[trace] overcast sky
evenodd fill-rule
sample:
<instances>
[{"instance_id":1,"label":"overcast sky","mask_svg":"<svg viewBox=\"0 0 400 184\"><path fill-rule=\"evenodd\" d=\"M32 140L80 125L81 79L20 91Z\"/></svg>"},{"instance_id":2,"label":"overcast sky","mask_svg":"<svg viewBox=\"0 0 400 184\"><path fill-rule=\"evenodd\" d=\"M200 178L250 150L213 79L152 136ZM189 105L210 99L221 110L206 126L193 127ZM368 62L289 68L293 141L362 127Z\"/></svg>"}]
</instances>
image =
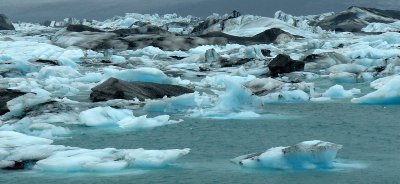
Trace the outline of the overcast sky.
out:
<instances>
[{"instance_id":1,"label":"overcast sky","mask_svg":"<svg viewBox=\"0 0 400 184\"><path fill-rule=\"evenodd\" d=\"M128 12L143 13L157 13L162 14L175 12L181 15L207 16L214 12L222 14L230 12L235 9L245 14L250 14L266 16L272 16L278 10L282 10L288 13L296 15L302 15L317 14L327 12L343 10L353 5L386 9L391 9L400 10L400 0L0 0L0 13L4 13L14 21L27 21L38 22L46 20L59 20L66 17L86 18L91 19L101 20L112 17L115 15L123 15Z\"/></svg>"}]
</instances>

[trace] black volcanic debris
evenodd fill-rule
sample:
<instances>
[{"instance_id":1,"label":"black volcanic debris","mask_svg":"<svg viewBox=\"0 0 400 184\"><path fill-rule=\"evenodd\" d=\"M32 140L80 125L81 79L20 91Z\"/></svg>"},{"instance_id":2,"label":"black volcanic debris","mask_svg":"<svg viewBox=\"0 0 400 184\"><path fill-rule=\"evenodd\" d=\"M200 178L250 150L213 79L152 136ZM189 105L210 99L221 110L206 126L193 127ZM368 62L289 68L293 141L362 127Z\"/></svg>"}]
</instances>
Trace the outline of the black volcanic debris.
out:
<instances>
[{"instance_id":1,"label":"black volcanic debris","mask_svg":"<svg viewBox=\"0 0 400 184\"><path fill-rule=\"evenodd\" d=\"M194 91L190 89L180 86L168 84L162 84L146 82L129 82L121 80L115 78L111 78L96 87L92 88L92 92L90 95L90 99L94 102L104 101L116 99L121 99L132 100L136 98L142 101L149 99L160 99L166 96L169 97L178 96L189 93L194 93Z\"/></svg>"},{"instance_id":2,"label":"black volcanic debris","mask_svg":"<svg viewBox=\"0 0 400 184\"><path fill-rule=\"evenodd\" d=\"M301 71L304 69L305 63L302 61L297 61L290 58L290 56L282 54L280 54L274 58L268 65L268 67L270 71L270 75L273 77L278 77L279 75L280 74L289 73L297 71Z\"/></svg>"},{"instance_id":3,"label":"black volcanic debris","mask_svg":"<svg viewBox=\"0 0 400 184\"><path fill-rule=\"evenodd\" d=\"M7 16L3 14L0 14L0 30L15 30L15 28L10 20L9 20Z\"/></svg>"},{"instance_id":4,"label":"black volcanic debris","mask_svg":"<svg viewBox=\"0 0 400 184\"><path fill-rule=\"evenodd\" d=\"M0 115L3 115L10 111L7 106L7 102L13 99L26 94L25 92L17 91L19 90L5 89L0 89Z\"/></svg>"}]
</instances>

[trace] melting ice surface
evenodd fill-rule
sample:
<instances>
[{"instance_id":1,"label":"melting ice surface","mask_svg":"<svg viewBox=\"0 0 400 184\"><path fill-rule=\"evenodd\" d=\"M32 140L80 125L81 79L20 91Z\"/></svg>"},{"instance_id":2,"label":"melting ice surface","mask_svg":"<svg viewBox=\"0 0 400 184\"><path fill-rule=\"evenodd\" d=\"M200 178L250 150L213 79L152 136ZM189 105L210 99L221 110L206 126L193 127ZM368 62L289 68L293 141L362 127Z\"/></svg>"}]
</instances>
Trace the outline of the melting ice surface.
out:
<instances>
[{"instance_id":1,"label":"melting ice surface","mask_svg":"<svg viewBox=\"0 0 400 184\"><path fill-rule=\"evenodd\" d=\"M118 150L114 148L98 149L93 150L80 148L57 145L52 145L53 141L48 139L29 136L19 133L11 131L0 131L0 168L27 167L31 164L32 169L43 171L68 172L113 172L131 168L160 168L168 166L179 158L189 153L191 149L159 150L129 149Z\"/></svg>"},{"instance_id":2,"label":"melting ice surface","mask_svg":"<svg viewBox=\"0 0 400 184\"><path fill-rule=\"evenodd\" d=\"M304 169L308 170L313 169L330 169L347 167L359 167L356 165L350 166L352 165L336 162L335 160L337 153L341 148L342 150L342 145L332 143L315 140L313 141L306 141L292 146L284 147L279 147L271 148L264 152L260 153L255 153L242 156L236 158L231 161L244 167L255 168L261 168L282 170L293 169L295 170Z\"/></svg>"}]
</instances>

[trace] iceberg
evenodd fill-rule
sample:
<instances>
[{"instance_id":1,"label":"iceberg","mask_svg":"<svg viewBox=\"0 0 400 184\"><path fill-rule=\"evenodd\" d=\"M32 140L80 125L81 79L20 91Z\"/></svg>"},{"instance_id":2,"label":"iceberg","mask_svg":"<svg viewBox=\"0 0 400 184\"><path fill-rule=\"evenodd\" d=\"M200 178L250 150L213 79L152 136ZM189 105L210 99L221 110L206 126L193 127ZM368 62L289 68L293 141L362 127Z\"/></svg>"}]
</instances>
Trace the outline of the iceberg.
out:
<instances>
[{"instance_id":1,"label":"iceberg","mask_svg":"<svg viewBox=\"0 0 400 184\"><path fill-rule=\"evenodd\" d=\"M125 129L136 129L134 130L143 129L148 129L156 127L179 123L183 120L174 121L176 120L170 120L170 115L165 115L159 116L152 118L147 118L147 115L142 116L138 117L134 116L132 111L127 109L116 109L109 107L98 107L90 109L84 111L79 114L79 120L81 124L92 127L101 126L116 126Z\"/></svg>"},{"instance_id":2,"label":"iceberg","mask_svg":"<svg viewBox=\"0 0 400 184\"><path fill-rule=\"evenodd\" d=\"M395 76L387 78L380 79L379 79L371 83L371 86L375 87L377 90L364 96L358 98L354 98L350 101L354 103L367 104L400 104L400 76Z\"/></svg>"},{"instance_id":3,"label":"iceberg","mask_svg":"<svg viewBox=\"0 0 400 184\"><path fill-rule=\"evenodd\" d=\"M277 147L269 149L265 152L257 153L250 154L238 157L232 160L233 163L240 165L244 167L253 168L262 168L283 170L292 169L298 170L301 169L332 169L334 166L335 159L338 151L342 148L342 145L332 143L315 140L313 141L306 141L292 146L284 147Z\"/></svg>"},{"instance_id":4,"label":"iceberg","mask_svg":"<svg viewBox=\"0 0 400 184\"><path fill-rule=\"evenodd\" d=\"M350 90L345 90L343 86L339 85L336 85L331 87L322 94L323 97L328 97L333 99L350 98L357 94L360 94L362 90L354 88Z\"/></svg>"},{"instance_id":5,"label":"iceberg","mask_svg":"<svg viewBox=\"0 0 400 184\"><path fill-rule=\"evenodd\" d=\"M39 171L62 172L116 172L128 169L149 169L164 168L170 165L183 156L189 154L190 149L153 150L135 149L117 149L113 148L99 149L93 149L93 150L74 147L70 147L59 145L54 145L52 140L30 136L12 131L0 131L0 169L31 169Z\"/></svg>"}]
</instances>

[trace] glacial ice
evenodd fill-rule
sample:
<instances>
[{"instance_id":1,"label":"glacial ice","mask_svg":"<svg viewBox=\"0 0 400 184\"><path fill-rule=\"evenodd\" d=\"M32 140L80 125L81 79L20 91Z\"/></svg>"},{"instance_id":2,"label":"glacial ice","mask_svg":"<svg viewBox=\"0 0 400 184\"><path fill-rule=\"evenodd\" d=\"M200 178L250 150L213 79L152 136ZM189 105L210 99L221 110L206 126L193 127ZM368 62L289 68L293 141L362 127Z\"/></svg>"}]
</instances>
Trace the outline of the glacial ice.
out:
<instances>
[{"instance_id":1,"label":"glacial ice","mask_svg":"<svg viewBox=\"0 0 400 184\"><path fill-rule=\"evenodd\" d=\"M362 29L362 31L367 32L374 32L378 33L387 32L399 32L400 30L400 21L392 23L372 23L368 24L365 28Z\"/></svg>"},{"instance_id":2,"label":"glacial ice","mask_svg":"<svg viewBox=\"0 0 400 184\"><path fill-rule=\"evenodd\" d=\"M176 79L168 77L165 73L160 70L155 68L139 68L135 69L119 70L112 68L105 68L104 71L104 79L107 79L111 77L130 82L136 82L134 81L143 82L150 82L164 84L177 84L179 81Z\"/></svg>"},{"instance_id":3,"label":"glacial ice","mask_svg":"<svg viewBox=\"0 0 400 184\"><path fill-rule=\"evenodd\" d=\"M127 109L115 109L111 107L97 107L95 108L84 111L79 114L79 119L80 123L84 125L93 127L98 126L116 126L125 129L132 129L137 130L144 129L148 129L156 127L179 123L183 120L174 121L176 120L170 120L170 115L163 115L152 118L148 118L147 115L136 117L134 116L132 111Z\"/></svg>"},{"instance_id":4,"label":"glacial ice","mask_svg":"<svg viewBox=\"0 0 400 184\"><path fill-rule=\"evenodd\" d=\"M359 89L354 88L350 90L345 90L343 86L339 85L335 85L326 90L322 95L324 97L328 97L334 99L349 98L353 97L353 96L361 93L361 90Z\"/></svg>"},{"instance_id":5,"label":"glacial ice","mask_svg":"<svg viewBox=\"0 0 400 184\"><path fill-rule=\"evenodd\" d=\"M56 60L60 62L60 64L68 66L76 67L76 63L80 63L80 58L84 56L83 50L73 48L69 49L65 49L46 43L42 43L35 41L1 41L3 42L0 46L1 53L0 56L7 52L6 58L7 57L9 61L13 61L15 68L19 70L24 72L28 72L33 69L28 62L29 60L34 59L41 59Z\"/></svg>"},{"instance_id":6,"label":"glacial ice","mask_svg":"<svg viewBox=\"0 0 400 184\"><path fill-rule=\"evenodd\" d=\"M7 106L10 111L9 114L16 116L22 115L24 111L29 109L30 108L43 103L50 101L51 99L50 95L51 95L48 91L41 89L34 89L33 88L32 93L28 93L12 100L7 102Z\"/></svg>"},{"instance_id":7,"label":"glacial ice","mask_svg":"<svg viewBox=\"0 0 400 184\"><path fill-rule=\"evenodd\" d=\"M67 128L62 127L53 125L48 123L39 122L35 122L30 118L26 117L18 121L18 122L7 124L0 126L0 131L13 131L22 133L33 136L51 139L62 137L65 137L70 134L70 130Z\"/></svg>"},{"instance_id":8,"label":"glacial ice","mask_svg":"<svg viewBox=\"0 0 400 184\"><path fill-rule=\"evenodd\" d=\"M166 167L185 155L189 154L190 149L153 150L135 149L120 149L110 148L93 150L59 145L52 145L53 141L49 139L34 137L12 131L0 131L0 169L14 166L15 162L26 162L25 169L31 169L40 171L63 172L116 172L127 169L142 169L161 168Z\"/></svg>"},{"instance_id":9,"label":"glacial ice","mask_svg":"<svg viewBox=\"0 0 400 184\"><path fill-rule=\"evenodd\" d=\"M369 104L400 104L400 77L398 76L392 76L394 77L382 78L384 79L379 79L371 83L371 86L378 90L358 98L354 98L350 101L354 103Z\"/></svg>"},{"instance_id":10,"label":"glacial ice","mask_svg":"<svg viewBox=\"0 0 400 184\"><path fill-rule=\"evenodd\" d=\"M292 146L284 147L277 147L269 149L267 151L260 153L255 153L238 157L231 161L244 167L253 168L258 168L277 169L281 170L292 169L298 170L299 169L330 169L334 167L335 158L336 158L337 151L341 149L342 145L332 143L315 140L313 141L306 141Z\"/></svg>"}]
</instances>

